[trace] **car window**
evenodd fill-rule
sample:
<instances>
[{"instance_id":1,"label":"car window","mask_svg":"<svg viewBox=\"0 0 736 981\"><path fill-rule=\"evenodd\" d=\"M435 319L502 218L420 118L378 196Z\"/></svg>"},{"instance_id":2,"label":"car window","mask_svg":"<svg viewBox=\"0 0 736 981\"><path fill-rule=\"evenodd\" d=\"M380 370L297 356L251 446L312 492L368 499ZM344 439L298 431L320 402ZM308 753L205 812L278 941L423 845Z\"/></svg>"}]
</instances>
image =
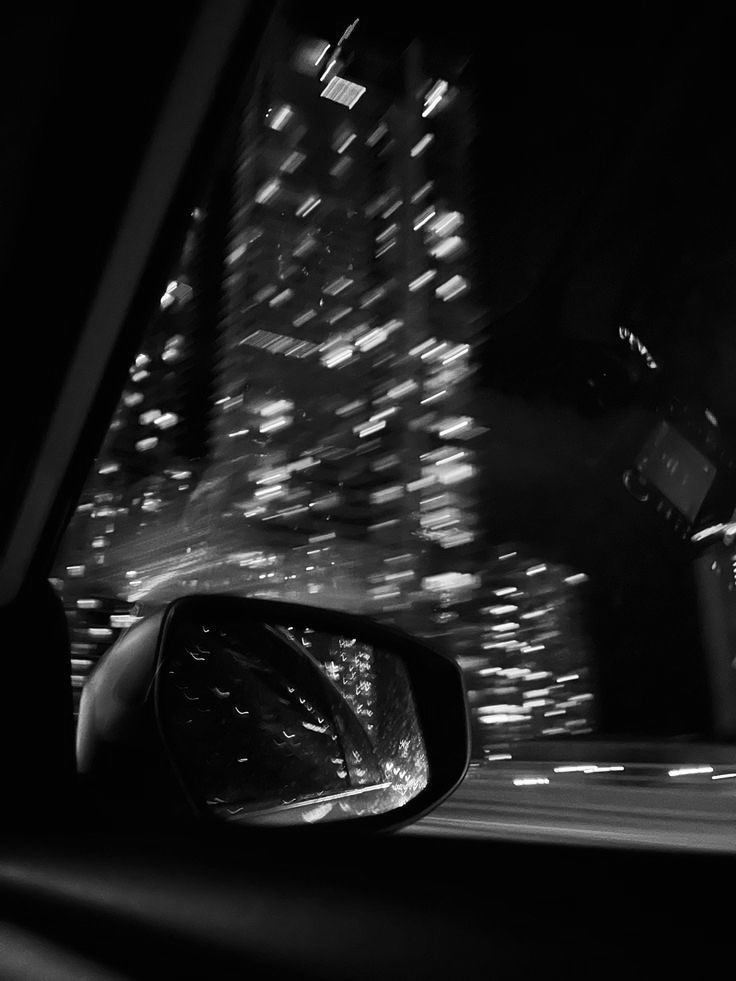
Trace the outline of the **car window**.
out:
<instances>
[{"instance_id":1,"label":"car window","mask_svg":"<svg viewBox=\"0 0 736 981\"><path fill-rule=\"evenodd\" d=\"M398 624L455 656L465 672L472 719L471 797L481 816L550 810L609 808L612 793L682 793L706 812L728 810L736 720L732 528L735 494L731 237L717 204L728 169L698 111L697 86L678 60L680 39L661 39L645 20L590 37L568 21L520 25L509 14L492 39L435 19L386 21L282 3L274 12L196 204L68 530L51 577L68 610L76 699L90 669L121 631L185 592L234 592L355 610ZM712 163L708 171L691 153L695 132Z\"/></svg>"}]
</instances>

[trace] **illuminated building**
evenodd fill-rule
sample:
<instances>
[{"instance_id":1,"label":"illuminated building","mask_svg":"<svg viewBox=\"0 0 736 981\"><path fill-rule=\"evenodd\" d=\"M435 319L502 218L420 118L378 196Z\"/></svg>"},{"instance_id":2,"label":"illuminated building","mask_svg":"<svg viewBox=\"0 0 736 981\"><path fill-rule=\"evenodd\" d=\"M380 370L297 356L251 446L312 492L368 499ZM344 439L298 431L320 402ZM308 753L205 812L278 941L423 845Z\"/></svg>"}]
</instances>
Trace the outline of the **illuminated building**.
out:
<instances>
[{"instance_id":1,"label":"illuminated building","mask_svg":"<svg viewBox=\"0 0 736 981\"><path fill-rule=\"evenodd\" d=\"M212 345L206 327L208 320L208 254L213 236L203 211L197 210L183 246L175 276L167 282L160 298L158 311L146 331L128 372L128 378L103 445L70 524L54 578L65 605L72 649L74 682L77 693L89 669L126 627L133 603L114 599L124 581L134 593L137 584L130 557L143 566L164 547L176 552L175 527L207 451L209 390L211 375Z\"/></svg>"},{"instance_id":2,"label":"illuminated building","mask_svg":"<svg viewBox=\"0 0 736 981\"><path fill-rule=\"evenodd\" d=\"M87 676L99 659L121 634L138 619L131 611L131 605L110 595L78 596L73 588L64 590L62 581L57 579L53 583L59 591L64 603L71 650L71 678L75 716L78 711L80 695Z\"/></svg>"},{"instance_id":3,"label":"illuminated building","mask_svg":"<svg viewBox=\"0 0 736 981\"><path fill-rule=\"evenodd\" d=\"M560 738L591 733L595 720L595 696L577 593L587 580L586 575L531 557L521 545L497 549L489 563L485 578L490 603L477 611L482 635L481 649L468 656L465 663L477 756L484 746L521 739Z\"/></svg>"},{"instance_id":4,"label":"illuminated building","mask_svg":"<svg viewBox=\"0 0 736 981\"><path fill-rule=\"evenodd\" d=\"M473 303L463 188L467 104L454 82L427 74L418 45L403 53L374 50L352 26L338 45L296 37L280 17L275 17L265 41L253 96L243 110L238 138L224 284L225 304L216 377L209 486L222 488L220 516L230 541L261 541L266 530L277 548L301 550L301 561L293 555L273 578L298 577L297 588L326 593L369 578L368 598L380 611L405 608L416 599L432 548L450 552L449 567L474 540L474 466L471 440L481 431L465 411L473 335L479 312ZM350 544L361 543L364 558L351 567Z\"/></svg>"},{"instance_id":5,"label":"illuminated building","mask_svg":"<svg viewBox=\"0 0 736 981\"><path fill-rule=\"evenodd\" d=\"M532 695L535 673L574 674L557 643L538 639L562 614L562 599L546 600L546 577L526 581L523 630L499 638L492 594L507 573L490 566L476 530L478 480L475 441L484 432L472 416L473 352L482 322L469 160L474 113L455 56L429 56L418 43L396 52L361 38L359 24L339 42L298 37L278 14L271 24L233 136L201 209L195 210L181 262L161 295L160 311L143 339L96 470L78 508L59 574L72 597L94 595L94 584L124 585L130 600L163 602L190 589L287 596L387 616L450 651L468 667L477 701L475 719L495 739L588 729L587 688L554 680L550 696ZM342 678L354 698L366 678ZM520 711L480 709L521 704ZM564 719L553 715L565 700Z\"/></svg>"},{"instance_id":6,"label":"illuminated building","mask_svg":"<svg viewBox=\"0 0 736 981\"><path fill-rule=\"evenodd\" d=\"M147 329L128 372L128 378L105 441L77 509L74 522L85 527L83 533L75 536L77 547L91 565L105 566L108 555L122 542L148 527L155 526L161 515L180 508L193 482L193 470L207 452L208 370L211 343L202 328L204 313L196 296L198 252L197 240L202 234L202 217L199 212L187 237L176 278L170 279L161 297L159 312Z\"/></svg>"}]
</instances>

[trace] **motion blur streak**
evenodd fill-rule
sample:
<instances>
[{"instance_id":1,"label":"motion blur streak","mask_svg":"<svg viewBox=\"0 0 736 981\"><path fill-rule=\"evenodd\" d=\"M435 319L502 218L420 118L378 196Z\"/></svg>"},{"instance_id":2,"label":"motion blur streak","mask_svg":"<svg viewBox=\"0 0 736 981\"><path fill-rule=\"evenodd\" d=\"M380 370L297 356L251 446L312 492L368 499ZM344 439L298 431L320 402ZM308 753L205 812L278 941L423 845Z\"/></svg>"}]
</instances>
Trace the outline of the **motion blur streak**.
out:
<instances>
[{"instance_id":1,"label":"motion blur streak","mask_svg":"<svg viewBox=\"0 0 736 981\"><path fill-rule=\"evenodd\" d=\"M464 783L446 803L405 833L554 843L676 849L736 853L735 791L727 782L714 787L708 774L675 782L668 778L666 765L625 766L634 775L625 777L618 772L592 776L581 772L560 774L551 761L537 764L502 761L471 769Z\"/></svg>"}]
</instances>

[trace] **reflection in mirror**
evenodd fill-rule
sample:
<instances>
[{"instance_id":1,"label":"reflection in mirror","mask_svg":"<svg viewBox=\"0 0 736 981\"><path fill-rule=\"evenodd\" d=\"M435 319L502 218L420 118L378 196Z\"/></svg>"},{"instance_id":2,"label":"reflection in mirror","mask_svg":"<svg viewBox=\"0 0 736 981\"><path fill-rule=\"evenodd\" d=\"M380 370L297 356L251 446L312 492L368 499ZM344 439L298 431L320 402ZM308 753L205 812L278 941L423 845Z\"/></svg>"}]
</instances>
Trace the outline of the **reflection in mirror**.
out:
<instances>
[{"instance_id":1,"label":"reflection in mirror","mask_svg":"<svg viewBox=\"0 0 736 981\"><path fill-rule=\"evenodd\" d=\"M223 820L287 824L296 824L385 813L406 804L428 784L428 761L407 671L399 657L360 639L317 632L297 624L247 623L219 618L216 624L181 615L168 633L157 682L159 723L172 758L191 797Z\"/></svg>"}]
</instances>

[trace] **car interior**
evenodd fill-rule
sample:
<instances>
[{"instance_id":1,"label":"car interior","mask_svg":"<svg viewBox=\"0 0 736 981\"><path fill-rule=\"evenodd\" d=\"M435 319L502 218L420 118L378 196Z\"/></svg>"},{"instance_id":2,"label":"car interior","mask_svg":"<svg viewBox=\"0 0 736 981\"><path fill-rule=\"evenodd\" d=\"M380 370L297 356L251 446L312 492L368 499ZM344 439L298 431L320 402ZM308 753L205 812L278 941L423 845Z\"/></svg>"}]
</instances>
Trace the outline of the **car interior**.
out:
<instances>
[{"instance_id":1,"label":"car interior","mask_svg":"<svg viewBox=\"0 0 736 981\"><path fill-rule=\"evenodd\" d=\"M532 841L404 832L453 794L477 756L469 726L470 693L456 661L425 638L347 610L205 594L168 599L127 632L84 689L76 723L68 620L49 576L153 311L244 86L258 83L250 71L275 5L257 0L164 0L150 5L60 3L10 8L4 22L0 274L4 292L3 466L0 470L0 626L4 668L2 797L0 807L0 976L11 979L224 978L446 978L619 975L648 977L727 966L731 947L727 895L735 857L727 850L674 849L625 840ZM731 517L731 465L710 427L665 392L666 414L618 415L616 398L652 374L641 405L662 395L637 334L623 334L614 352L595 336L596 314L621 299L606 292L604 233L618 209L615 193L651 152L647 139L676 112L686 91L702 124L689 146L665 147L693 168L709 134L727 130L731 79L715 14L679 16L644 1L594 13L581 3L561 9L525 2L487 11L376 3L371 14L399 46L422 31L450 40L472 34L487 41L488 70L498 88L498 177L509 184L482 192L476 206L499 211L491 242L501 283L493 357L483 360L483 383L495 390L473 414L488 425L494 398L508 418L515 438L488 442L502 461L519 444L538 446L528 474L554 467L568 492L536 509L503 474L486 493L495 542L531 541L554 562L595 571L594 601L608 602L635 551L656 588L616 596L642 646L656 648L656 671L672 671L674 695L662 696L661 716L694 731L710 711L707 679L673 653L699 631L678 567L685 537ZM630 38L638 69L609 55L606 68L620 73L620 114L561 189L504 154L504 127L542 141L553 111L544 79L571 50ZM611 658L601 667L604 723L626 707L632 728L643 729L659 690L655 675L630 691L603 683L636 664L614 617L597 638ZM538 432L517 394L538 388L576 390L587 407L578 424L584 463L567 465L559 433ZM349 686L332 666L337 642L370 661L405 724L400 731L378 716L364 732L360 702L344 696ZM541 302L550 310L578 303L592 324L588 336L559 338L534 311ZM304 22L349 27L364 10L303 2L296 7ZM265 761L252 799L231 788L247 745ZM645 262L651 241L644 219L635 232L643 261L621 276L634 292L639 271L669 289L665 274ZM261 712L258 732L230 743L230 694L243 684L237 715ZM306 730L303 757L265 737L277 725ZM206 681L199 682L200 633L222 627ZM213 713L194 738L186 702L201 697ZM711 728L726 747L736 726L724 707ZM664 639L657 627L679 603L682 618ZM723 229L700 228L699 234L717 253ZM594 131L599 102L574 124ZM572 112L555 103L563 143ZM504 217L503 198L513 192L524 207ZM733 175L725 149L717 159L720 181ZM640 100L648 106L635 128L626 113ZM689 472L686 490L672 477L674 460ZM705 450L718 461L719 483L702 463ZM525 78L506 48L525 51ZM698 184L702 210L717 190ZM674 389L684 397L689 382L684 371ZM613 413L595 428L602 404ZM559 283L583 283L566 294Z\"/></svg>"}]
</instances>

